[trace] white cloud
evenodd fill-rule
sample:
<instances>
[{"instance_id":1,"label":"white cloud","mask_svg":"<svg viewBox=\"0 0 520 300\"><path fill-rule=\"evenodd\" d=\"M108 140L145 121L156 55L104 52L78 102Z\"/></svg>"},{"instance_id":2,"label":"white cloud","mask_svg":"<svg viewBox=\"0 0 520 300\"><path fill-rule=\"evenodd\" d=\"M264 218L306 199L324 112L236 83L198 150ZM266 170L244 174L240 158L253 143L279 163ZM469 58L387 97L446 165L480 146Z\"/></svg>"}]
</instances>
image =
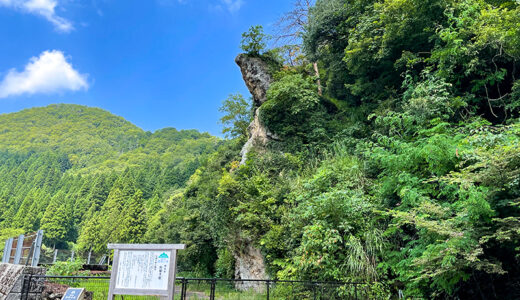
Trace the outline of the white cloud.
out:
<instances>
[{"instance_id":1,"label":"white cloud","mask_svg":"<svg viewBox=\"0 0 520 300\"><path fill-rule=\"evenodd\" d=\"M55 9L58 4L57 0L0 0L0 6L8 7L23 11L29 13L42 16L54 25L57 30L63 32L67 32L72 31L73 27L71 22L63 18L56 15Z\"/></svg>"},{"instance_id":2,"label":"white cloud","mask_svg":"<svg viewBox=\"0 0 520 300\"><path fill-rule=\"evenodd\" d=\"M75 91L83 89L88 89L87 75L81 74L73 68L71 64L66 59L64 55L61 51L54 50L50 51L45 51L38 57L32 57L23 71L19 72L14 69L10 70L0 83L0 98L24 94L47 93L45 94L67 91Z\"/></svg>"},{"instance_id":3,"label":"white cloud","mask_svg":"<svg viewBox=\"0 0 520 300\"><path fill-rule=\"evenodd\" d=\"M209 6L210 10L212 10L218 12L222 12L226 10L230 12L230 13L234 13L238 11L244 5L244 1L242 0L218 0L216 2L218 3L214 4L210 4Z\"/></svg>"},{"instance_id":4,"label":"white cloud","mask_svg":"<svg viewBox=\"0 0 520 300\"><path fill-rule=\"evenodd\" d=\"M241 8L244 3L243 0L221 0L226 7L227 7L228 11L232 12L232 13L237 11Z\"/></svg>"},{"instance_id":5,"label":"white cloud","mask_svg":"<svg viewBox=\"0 0 520 300\"><path fill-rule=\"evenodd\" d=\"M244 0L208 0L208 6L210 10L221 12L226 10L232 13L236 12L245 4ZM158 4L163 5L172 5L176 3L184 5L194 1L190 0L156 0Z\"/></svg>"}]
</instances>

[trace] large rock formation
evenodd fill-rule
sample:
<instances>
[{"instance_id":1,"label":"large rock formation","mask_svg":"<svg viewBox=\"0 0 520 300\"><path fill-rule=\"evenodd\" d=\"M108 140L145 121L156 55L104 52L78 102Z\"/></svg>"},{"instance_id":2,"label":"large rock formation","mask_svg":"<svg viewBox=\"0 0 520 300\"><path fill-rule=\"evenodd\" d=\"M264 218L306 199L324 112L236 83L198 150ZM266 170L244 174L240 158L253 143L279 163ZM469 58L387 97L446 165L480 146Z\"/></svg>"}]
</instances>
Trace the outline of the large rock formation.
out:
<instances>
[{"instance_id":1,"label":"large rock formation","mask_svg":"<svg viewBox=\"0 0 520 300\"><path fill-rule=\"evenodd\" d=\"M271 133L261 120L259 114L259 108L267 99L267 92L273 80L268 67L267 63L260 58L251 56L244 54L239 54L235 60L241 70L245 82L253 98L254 112L254 118L248 128L249 134L249 138L243 147L241 153L242 158L240 164L244 164L248 153L253 147L258 150L264 150L269 141L276 139L275 135ZM252 241L239 239L241 245L237 245L237 250L234 251L235 265L235 278L244 279L267 279L267 273L264 258L260 250L254 246ZM264 289L255 282L243 282L236 285L237 288L242 290L251 289Z\"/></svg>"},{"instance_id":2,"label":"large rock formation","mask_svg":"<svg viewBox=\"0 0 520 300\"><path fill-rule=\"evenodd\" d=\"M243 247L234 253L235 261L235 279L268 279L263 256L258 248L253 247L251 242L247 243L244 243ZM245 281L241 282L237 282L235 288L242 290L248 290L252 289L260 292L265 289L265 285L254 281Z\"/></svg>"},{"instance_id":3,"label":"large rock formation","mask_svg":"<svg viewBox=\"0 0 520 300\"><path fill-rule=\"evenodd\" d=\"M252 56L245 54L241 54L237 56L235 60L241 70L243 78L249 90L253 97L254 113L254 118L248 128L249 134L249 138L243 147L241 153L242 158L240 164L244 164L247 157L247 153L254 147L261 150L270 140L277 140L277 136L271 133L261 120L259 116L259 108L267 99L267 92L273 80L268 67L267 63L258 57Z\"/></svg>"},{"instance_id":4,"label":"large rock formation","mask_svg":"<svg viewBox=\"0 0 520 300\"><path fill-rule=\"evenodd\" d=\"M246 54L240 54L236 57L235 61L240 68L246 85L251 93L253 97L255 107L258 107L262 104L267 100L266 95L272 81L272 77L269 71L268 65L261 58L254 56L250 56Z\"/></svg>"}]
</instances>

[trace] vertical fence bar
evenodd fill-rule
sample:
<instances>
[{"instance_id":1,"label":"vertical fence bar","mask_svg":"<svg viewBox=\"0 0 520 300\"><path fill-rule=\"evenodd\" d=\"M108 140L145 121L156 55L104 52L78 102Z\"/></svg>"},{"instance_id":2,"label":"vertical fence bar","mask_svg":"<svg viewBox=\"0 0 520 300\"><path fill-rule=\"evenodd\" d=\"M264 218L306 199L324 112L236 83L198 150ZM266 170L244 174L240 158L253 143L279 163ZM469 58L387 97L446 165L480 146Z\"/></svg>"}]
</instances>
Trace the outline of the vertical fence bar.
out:
<instances>
[{"instance_id":1,"label":"vertical fence bar","mask_svg":"<svg viewBox=\"0 0 520 300\"><path fill-rule=\"evenodd\" d=\"M313 283L315 284L312 284L313 288L313 299L316 300L317 300L317 283Z\"/></svg>"},{"instance_id":2,"label":"vertical fence bar","mask_svg":"<svg viewBox=\"0 0 520 300\"><path fill-rule=\"evenodd\" d=\"M216 279L212 279L211 281L210 294L210 300L214 300L215 298L216 281Z\"/></svg>"},{"instance_id":3,"label":"vertical fence bar","mask_svg":"<svg viewBox=\"0 0 520 300\"><path fill-rule=\"evenodd\" d=\"M26 289L27 281L27 276L29 275L23 274L22 277L22 279L20 291L20 300L24 300L24 297Z\"/></svg>"},{"instance_id":4,"label":"vertical fence bar","mask_svg":"<svg viewBox=\"0 0 520 300\"><path fill-rule=\"evenodd\" d=\"M269 300L269 283L270 283L268 279L265 283L265 284L267 288L266 293L267 291L267 300Z\"/></svg>"},{"instance_id":5,"label":"vertical fence bar","mask_svg":"<svg viewBox=\"0 0 520 300\"><path fill-rule=\"evenodd\" d=\"M182 278L181 283L181 300L185 300L186 298L187 281L186 278Z\"/></svg>"},{"instance_id":6,"label":"vertical fence bar","mask_svg":"<svg viewBox=\"0 0 520 300\"><path fill-rule=\"evenodd\" d=\"M23 276L22 288L21 299L24 300L28 300L29 298L30 289L31 289L32 274L28 275L27 274Z\"/></svg>"}]
</instances>

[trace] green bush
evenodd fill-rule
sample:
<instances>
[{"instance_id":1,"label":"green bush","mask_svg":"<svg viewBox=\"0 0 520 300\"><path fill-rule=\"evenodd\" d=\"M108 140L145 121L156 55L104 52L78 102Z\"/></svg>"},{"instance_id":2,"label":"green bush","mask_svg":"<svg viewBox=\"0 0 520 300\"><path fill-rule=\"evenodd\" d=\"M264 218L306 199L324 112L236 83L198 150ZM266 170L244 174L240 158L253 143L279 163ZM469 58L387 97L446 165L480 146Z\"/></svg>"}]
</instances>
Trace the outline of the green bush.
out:
<instances>
[{"instance_id":1,"label":"green bush","mask_svg":"<svg viewBox=\"0 0 520 300\"><path fill-rule=\"evenodd\" d=\"M259 25L251 26L250 29L242 34L242 40L240 46L241 49L248 54L253 55L260 55L265 50L266 46L266 40L268 37L263 31L263 26Z\"/></svg>"},{"instance_id":2,"label":"green bush","mask_svg":"<svg viewBox=\"0 0 520 300\"><path fill-rule=\"evenodd\" d=\"M321 141L325 139L326 133L324 124L328 119L324 106L320 102L316 86L311 78L305 77L300 74L290 74L284 76L272 84L267 94L267 101L260 107L260 116L269 129L271 130L289 145L292 139L294 143L304 143L304 144Z\"/></svg>"},{"instance_id":3,"label":"green bush","mask_svg":"<svg viewBox=\"0 0 520 300\"><path fill-rule=\"evenodd\" d=\"M218 253L218 258L216 262L215 263L215 277L220 278L234 278L234 269L235 267L234 262L234 258L231 252L227 249L221 249Z\"/></svg>"},{"instance_id":4,"label":"green bush","mask_svg":"<svg viewBox=\"0 0 520 300\"><path fill-rule=\"evenodd\" d=\"M88 274L88 271L81 271L81 270L83 266L83 261L77 259L73 261L56 262L53 266L48 269L46 274L48 275L61 276L68 276L81 275Z\"/></svg>"}]
</instances>

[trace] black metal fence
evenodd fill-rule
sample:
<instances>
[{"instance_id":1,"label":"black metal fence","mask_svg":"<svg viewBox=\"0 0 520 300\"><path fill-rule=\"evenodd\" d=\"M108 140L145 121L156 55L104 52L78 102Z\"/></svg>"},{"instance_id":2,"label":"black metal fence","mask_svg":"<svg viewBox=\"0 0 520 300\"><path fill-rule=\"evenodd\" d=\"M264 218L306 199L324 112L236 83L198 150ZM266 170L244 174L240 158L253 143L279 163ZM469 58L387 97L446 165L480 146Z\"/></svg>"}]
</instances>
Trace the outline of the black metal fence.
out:
<instances>
[{"instance_id":1,"label":"black metal fence","mask_svg":"<svg viewBox=\"0 0 520 300\"><path fill-rule=\"evenodd\" d=\"M307 281L273 280L249 280L202 278L176 278L175 299L197 299L248 300L262 300L285 299L289 300L314 299L318 300L331 299L377 299L377 295L373 295L368 284L358 283ZM58 299L68 287L85 288L88 294L88 299L97 300L107 300L110 277L52 276L45 276L27 275L24 279L21 286L21 300L49 300ZM160 297L150 296L116 296L117 299L132 300L158 300Z\"/></svg>"},{"instance_id":2,"label":"black metal fence","mask_svg":"<svg viewBox=\"0 0 520 300\"><path fill-rule=\"evenodd\" d=\"M40 256L39 263L41 265L51 265L57 262L62 262L80 260L83 264L88 265L110 265L110 256L106 253L96 253L91 251L77 252L72 250L50 249L42 249Z\"/></svg>"}]
</instances>

